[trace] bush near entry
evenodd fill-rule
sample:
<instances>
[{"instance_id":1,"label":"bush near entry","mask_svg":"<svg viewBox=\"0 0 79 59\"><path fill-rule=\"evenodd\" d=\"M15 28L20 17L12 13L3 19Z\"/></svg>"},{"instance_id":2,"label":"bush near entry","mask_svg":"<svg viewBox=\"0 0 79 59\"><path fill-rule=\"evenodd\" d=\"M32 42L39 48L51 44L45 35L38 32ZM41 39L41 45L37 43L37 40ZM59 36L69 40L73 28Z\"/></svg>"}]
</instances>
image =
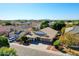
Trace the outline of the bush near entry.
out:
<instances>
[{"instance_id":1,"label":"bush near entry","mask_svg":"<svg viewBox=\"0 0 79 59\"><path fill-rule=\"evenodd\" d=\"M60 42L59 40L56 40L53 45L58 46L59 46Z\"/></svg>"},{"instance_id":2,"label":"bush near entry","mask_svg":"<svg viewBox=\"0 0 79 59\"><path fill-rule=\"evenodd\" d=\"M10 46L7 38L3 36L0 36L0 47L9 47Z\"/></svg>"},{"instance_id":3,"label":"bush near entry","mask_svg":"<svg viewBox=\"0 0 79 59\"><path fill-rule=\"evenodd\" d=\"M0 56L16 56L16 52L13 48L3 47L1 48L0 49Z\"/></svg>"},{"instance_id":4,"label":"bush near entry","mask_svg":"<svg viewBox=\"0 0 79 59\"><path fill-rule=\"evenodd\" d=\"M28 44L32 41L28 40L27 36L23 36L18 40L20 40L20 44L30 45Z\"/></svg>"},{"instance_id":5,"label":"bush near entry","mask_svg":"<svg viewBox=\"0 0 79 59\"><path fill-rule=\"evenodd\" d=\"M22 43L26 43L27 37L26 36L22 36L20 39L22 41L24 42Z\"/></svg>"},{"instance_id":6,"label":"bush near entry","mask_svg":"<svg viewBox=\"0 0 79 59\"><path fill-rule=\"evenodd\" d=\"M56 48L58 49L59 44L60 46L60 41L58 40L56 40L53 44L55 47Z\"/></svg>"}]
</instances>

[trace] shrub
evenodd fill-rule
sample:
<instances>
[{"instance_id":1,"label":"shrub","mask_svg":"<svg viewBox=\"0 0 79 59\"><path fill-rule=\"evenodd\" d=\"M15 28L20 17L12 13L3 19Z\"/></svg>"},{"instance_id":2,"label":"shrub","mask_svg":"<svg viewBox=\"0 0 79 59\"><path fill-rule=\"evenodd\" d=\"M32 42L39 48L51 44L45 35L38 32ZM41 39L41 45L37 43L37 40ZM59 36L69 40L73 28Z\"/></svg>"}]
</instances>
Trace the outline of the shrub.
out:
<instances>
[{"instance_id":1,"label":"shrub","mask_svg":"<svg viewBox=\"0 0 79 59\"><path fill-rule=\"evenodd\" d=\"M57 50L59 48L60 42L59 40L56 40L53 44Z\"/></svg>"},{"instance_id":2,"label":"shrub","mask_svg":"<svg viewBox=\"0 0 79 59\"><path fill-rule=\"evenodd\" d=\"M16 52L13 48L3 47L1 48L0 49L0 56L16 56Z\"/></svg>"},{"instance_id":3,"label":"shrub","mask_svg":"<svg viewBox=\"0 0 79 59\"><path fill-rule=\"evenodd\" d=\"M59 46L60 45L60 41L58 40L57 40L52 44L55 46Z\"/></svg>"},{"instance_id":4,"label":"shrub","mask_svg":"<svg viewBox=\"0 0 79 59\"><path fill-rule=\"evenodd\" d=\"M0 47L9 47L9 43L7 38L3 36L0 36Z\"/></svg>"}]
</instances>

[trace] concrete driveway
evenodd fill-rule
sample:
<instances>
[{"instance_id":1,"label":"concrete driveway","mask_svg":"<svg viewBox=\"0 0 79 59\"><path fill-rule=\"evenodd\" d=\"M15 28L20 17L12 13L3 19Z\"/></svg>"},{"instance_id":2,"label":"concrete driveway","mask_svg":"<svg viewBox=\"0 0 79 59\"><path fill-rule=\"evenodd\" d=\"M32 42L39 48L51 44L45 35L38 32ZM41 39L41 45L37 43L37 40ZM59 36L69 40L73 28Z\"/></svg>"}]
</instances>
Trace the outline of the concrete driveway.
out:
<instances>
[{"instance_id":1,"label":"concrete driveway","mask_svg":"<svg viewBox=\"0 0 79 59\"><path fill-rule=\"evenodd\" d=\"M66 55L62 53L57 51L52 51L46 50L42 50L42 48L41 47L37 48L39 49L31 48L31 45L30 47L28 46L20 45L16 43L10 43L11 48L14 48L16 51L18 56L61 56ZM40 51L40 49L41 49L41 50Z\"/></svg>"}]
</instances>

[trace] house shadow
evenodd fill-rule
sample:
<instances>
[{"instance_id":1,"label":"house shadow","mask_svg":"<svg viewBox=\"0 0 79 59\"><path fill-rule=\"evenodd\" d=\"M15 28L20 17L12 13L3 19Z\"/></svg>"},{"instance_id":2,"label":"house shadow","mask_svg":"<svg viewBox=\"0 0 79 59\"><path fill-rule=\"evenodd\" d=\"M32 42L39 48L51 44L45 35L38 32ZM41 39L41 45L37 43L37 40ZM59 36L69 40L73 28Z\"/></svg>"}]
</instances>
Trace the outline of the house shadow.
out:
<instances>
[{"instance_id":1,"label":"house shadow","mask_svg":"<svg viewBox=\"0 0 79 59\"><path fill-rule=\"evenodd\" d=\"M39 41L33 40L32 39L31 44L33 44L38 45L39 43Z\"/></svg>"},{"instance_id":2,"label":"house shadow","mask_svg":"<svg viewBox=\"0 0 79 59\"><path fill-rule=\"evenodd\" d=\"M40 43L48 45L51 45L53 43L51 42L44 41L38 40L32 40L31 43L32 44L38 45Z\"/></svg>"}]
</instances>

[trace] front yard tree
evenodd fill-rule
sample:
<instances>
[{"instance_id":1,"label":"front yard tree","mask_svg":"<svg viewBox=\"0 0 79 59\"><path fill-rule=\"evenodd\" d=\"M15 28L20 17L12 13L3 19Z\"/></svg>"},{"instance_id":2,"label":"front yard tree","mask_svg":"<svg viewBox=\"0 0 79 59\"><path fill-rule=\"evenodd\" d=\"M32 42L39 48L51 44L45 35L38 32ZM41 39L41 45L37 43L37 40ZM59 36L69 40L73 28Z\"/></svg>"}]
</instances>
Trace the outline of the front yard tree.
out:
<instances>
[{"instance_id":1,"label":"front yard tree","mask_svg":"<svg viewBox=\"0 0 79 59\"><path fill-rule=\"evenodd\" d=\"M49 27L49 21L45 20L47 21L42 21L41 25L40 26L41 29L48 27Z\"/></svg>"},{"instance_id":2,"label":"front yard tree","mask_svg":"<svg viewBox=\"0 0 79 59\"><path fill-rule=\"evenodd\" d=\"M50 26L52 27L52 28L56 30L61 30L64 26L65 28L65 24L64 21L58 21L60 22L56 22Z\"/></svg>"},{"instance_id":3,"label":"front yard tree","mask_svg":"<svg viewBox=\"0 0 79 59\"><path fill-rule=\"evenodd\" d=\"M2 36L0 36L0 47L9 47L9 43L7 38Z\"/></svg>"}]
</instances>

